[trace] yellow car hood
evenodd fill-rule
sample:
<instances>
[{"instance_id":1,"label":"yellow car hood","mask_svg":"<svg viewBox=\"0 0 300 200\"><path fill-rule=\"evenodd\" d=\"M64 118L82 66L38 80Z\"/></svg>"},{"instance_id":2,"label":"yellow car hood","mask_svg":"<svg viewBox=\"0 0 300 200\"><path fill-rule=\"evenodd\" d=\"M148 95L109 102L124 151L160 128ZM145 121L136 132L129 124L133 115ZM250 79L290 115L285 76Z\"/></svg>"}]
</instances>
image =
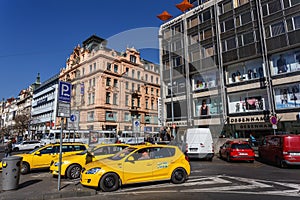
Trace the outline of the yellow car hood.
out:
<instances>
[{"instance_id":1,"label":"yellow car hood","mask_svg":"<svg viewBox=\"0 0 300 200\"><path fill-rule=\"evenodd\" d=\"M121 161L123 160L113 160L106 158L99 160L89 163L86 166L85 164L85 169L89 169L97 167L101 167L102 168L108 166L109 168L113 168L113 166L118 164L123 162Z\"/></svg>"}]
</instances>

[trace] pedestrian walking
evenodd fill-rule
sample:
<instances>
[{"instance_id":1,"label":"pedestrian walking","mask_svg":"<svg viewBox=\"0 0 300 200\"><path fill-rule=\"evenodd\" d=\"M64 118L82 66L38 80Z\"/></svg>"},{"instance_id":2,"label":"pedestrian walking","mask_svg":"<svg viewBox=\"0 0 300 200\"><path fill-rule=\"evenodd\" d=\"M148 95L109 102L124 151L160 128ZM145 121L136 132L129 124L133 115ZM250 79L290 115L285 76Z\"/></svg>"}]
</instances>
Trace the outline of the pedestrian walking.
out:
<instances>
[{"instance_id":1,"label":"pedestrian walking","mask_svg":"<svg viewBox=\"0 0 300 200\"><path fill-rule=\"evenodd\" d=\"M12 142L10 139L5 145L5 157L11 156L12 150Z\"/></svg>"}]
</instances>

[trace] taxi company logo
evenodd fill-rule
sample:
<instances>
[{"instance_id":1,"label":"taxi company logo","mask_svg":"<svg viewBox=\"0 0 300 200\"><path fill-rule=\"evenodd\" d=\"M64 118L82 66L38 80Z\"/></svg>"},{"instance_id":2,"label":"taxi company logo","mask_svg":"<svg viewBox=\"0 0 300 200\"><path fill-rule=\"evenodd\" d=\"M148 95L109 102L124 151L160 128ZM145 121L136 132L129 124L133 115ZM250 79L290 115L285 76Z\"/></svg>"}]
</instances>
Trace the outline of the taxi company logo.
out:
<instances>
[{"instance_id":1,"label":"taxi company logo","mask_svg":"<svg viewBox=\"0 0 300 200\"><path fill-rule=\"evenodd\" d=\"M262 116L258 116L256 117L242 117L234 118L230 118L230 123L242 123L257 122L265 122L269 120L269 117Z\"/></svg>"}]
</instances>

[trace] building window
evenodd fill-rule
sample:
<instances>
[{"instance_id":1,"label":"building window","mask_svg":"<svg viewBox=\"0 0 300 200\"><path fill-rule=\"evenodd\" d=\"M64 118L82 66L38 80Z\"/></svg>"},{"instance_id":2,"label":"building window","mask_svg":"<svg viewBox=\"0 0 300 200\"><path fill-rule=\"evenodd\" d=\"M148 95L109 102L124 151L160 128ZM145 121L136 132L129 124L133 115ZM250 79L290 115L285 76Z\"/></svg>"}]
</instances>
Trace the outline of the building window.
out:
<instances>
[{"instance_id":1,"label":"building window","mask_svg":"<svg viewBox=\"0 0 300 200\"><path fill-rule=\"evenodd\" d=\"M148 94L148 87L145 87L145 93Z\"/></svg>"},{"instance_id":2,"label":"building window","mask_svg":"<svg viewBox=\"0 0 300 200\"><path fill-rule=\"evenodd\" d=\"M220 9L221 13L225 13L232 10L233 8L231 0L230 2L222 4L221 8Z\"/></svg>"},{"instance_id":3,"label":"building window","mask_svg":"<svg viewBox=\"0 0 300 200\"><path fill-rule=\"evenodd\" d=\"M87 112L87 121L89 122L94 121L94 111L89 111L91 112Z\"/></svg>"},{"instance_id":4,"label":"building window","mask_svg":"<svg viewBox=\"0 0 300 200\"><path fill-rule=\"evenodd\" d=\"M92 97L91 101L92 99L92 104L96 103L95 102L95 93L92 93Z\"/></svg>"},{"instance_id":5,"label":"building window","mask_svg":"<svg viewBox=\"0 0 300 200\"><path fill-rule=\"evenodd\" d=\"M145 108L148 109L149 109L148 100L147 98L145 101Z\"/></svg>"},{"instance_id":6,"label":"building window","mask_svg":"<svg viewBox=\"0 0 300 200\"><path fill-rule=\"evenodd\" d=\"M132 55L130 55L130 62L135 63L136 63L136 56Z\"/></svg>"},{"instance_id":7,"label":"building window","mask_svg":"<svg viewBox=\"0 0 300 200\"><path fill-rule=\"evenodd\" d=\"M111 86L111 78L108 77L106 80L106 86Z\"/></svg>"},{"instance_id":8,"label":"building window","mask_svg":"<svg viewBox=\"0 0 300 200\"><path fill-rule=\"evenodd\" d=\"M94 71L96 71L96 63L94 63Z\"/></svg>"},{"instance_id":9,"label":"building window","mask_svg":"<svg viewBox=\"0 0 300 200\"><path fill-rule=\"evenodd\" d=\"M126 95L125 98L125 106L129 106L129 95Z\"/></svg>"},{"instance_id":10,"label":"building window","mask_svg":"<svg viewBox=\"0 0 300 200\"><path fill-rule=\"evenodd\" d=\"M115 112L110 111L106 111L106 115L105 118L106 116L106 121L116 121L117 119L117 113Z\"/></svg>"},{"instance_id":11,"label":"building window","mask_svg":"<svg viewBox=\"0 0 300 200\"><path fill-rule=\"evenodd\" d=\"M140 104L140 98L137 98L137 107L141 108L139 107L141 107Z\"/></svg>"},{"instance_id":12,"label":"building window","mask_svg":"<svg viewBox=\"0 0 300 200\"><path fill-rule=\"evenodd\" d=\"M135 78L135 70L132 69L132 78Z\"/></svg>"},{"instance_id":13,"label":"building window","mask_svg":"<svg viewBox=\"0 0 300 200\"><path fill-rule=\"evenodd\" d=\"M142 78L140 76L140 71L137 71L137 79L138 79Z\"/></svg>"},{"instance_id":14,"label":"building window","mask_svg":"<svg viewBox=\"0 0 300 200\"><path fill-rule=\"evenodd\" d=\"M92 64L88 67L90 67L90 74L93 70L93 68Z\"/></svg>"},{"instance_id":15,"label":"building window","mask_svg":"<svg viewBox=\"0 0 300 200\"><path fill-rule=\"evenodd\" d=\"M249 2L249 0L234 0L233 5L234 3L234 8L241 6Z\"/></svg>"},{"instance_id":16,"label":"building window","mask_svg":"<svg viewBox=\"0 0 300 200\"><path fill-rule=\"evenodd\" d=\"M279 23L274 24L270 26L271 28L271 37L274 37L281 34L285 33L284 23L283 22L279 22Z\"/></svg>"},{"instance_id":17,"label":"building window","mask_svg":"<svg viewBox=\"0 0 300 200\"><path fill-rule=\"evenodd\" d=\"M118 65L114 64L114 72L117 73L118 73Z\"/></svg>"},{"instance_id":18,"label":"building window","mask_svg":"<svg viewBox=\"0 0 300 200\"><path fill-rule=\"evenodd\" d=\"M234 37L232 38L230 38L224 41L222 41L222 50L225 51L223 52L228 51L232 49L236 48L236 41Z\"/></svg>"},{"instance_id":19,"label":"building window","mask_svg":"<svg viewBox=\"0 0 300 200\"><path fill-rule=\"evenodd\" d=\"M246 33L238 36L238 44L240 47L243 46L250 44L254 42L254 39L253 32L249 32L251 33Z\"/></svg>"},{"instance_id":20,"label":"building window","mask_svg":"<svg viewBox=\"0 0 300 200\"><path fill-rule=\"evenodd\" d=\"M133 82L132 84L132 89L133 93L135 89L135 84Z\"/></svg>"},{"instance_id":21,"label":"building window","mask_svg":"<svg viewBox=\"0 0 300 200\"><path fill-rule=\"evenodd\" d=\"M154 102L155 101L151 100L151 109L154 110Z\"/></svg>"},{"instance_id":22,"label":"building window","mask_svg":"<svg viewBox=\"0 0 300 200\"><path fill-rule=\"evenodd\" d=\"M203 12L202 17L203 17L203 21L201 22L204 22L211 19L211 14L210 10Z\"/></svg>"},{"instance_id":23,"label":"building window","mask_svg":"<svg viewBox=\"0 0 300 200\"><path fill-rule=\"evenodd\" d=\"M288 31L292 31L295 30L300 29L300 16L297 16L287 19L287 25Z\"/></svg>"},{"instance_id":24,"label":"building window","mask_svg":"<svg viewBox=\"0 0 300 200\"><path fill-rule=\"evenodd\" d=\"M85 73L85 68L83 66L82 71L82 75L86 74Z\"/></svg>"},{"instance_id":25,"label":"building window","mask_svg":"<svg viewBox=\"0 0 300 200\"><path fill-rule=\"evenodd\" d=\"M118 86L118 80L116 79L114 79L114 87L117 88Z\"/></svg>"},{"instance_id":26,"label":"building window","mask_svg":"<svg viewBox=\"0 0 300 200\"><path fill-rule=\"evenodd\" d=\"M93 84L91 85L95 86L96 84L96 80L97 79L93 78Z\"/></svg>"},{"instance_id":27,"label":"building window","mask_svg":"<svg viewBox=\"0 0 300 200\"><path fill-rule=\"evenodd\" d=\"M106 69L110 71L111 71L111 63L107 63L107 68Z\"/></svg>"},{"instance_id":28,"label":"building window","mask_svg":"<svg viewBox=\"0 0 300 200\"><path fill-rule=\"evenodd\" d=\"M188 20L188 28L191 28L197 25L198 25L199 21L198 23L198 17L196 17L198 16L194 17Z\"/></svg>"},{"instance_id":29,"label":"building window","mask_svg":"<svg viewBox=\"0 0 300 200\"><path fill-rule=\"evenodd\" d=\"M140 84L137 84L137 91L140 92Z\"/></svg>"},{"instance_id":30,"label":"building window","mask_svg":"<svg viewBox=\"0 0 300 200\"><path fill-rule=\"evenodd\" d=\"M131 117L130 113L126 113L125 112L124 117L125 122L127 122L131 121Z\"/></svg>"},{"instance_id":31,"label":"building window","mask_svg":"<svg viewBox=\"0 0 300 200\"><path fill-rule=\"evenodd\" d=\"M129 70L128 66L127 68L126 66L126 71L125 75L128 76Z\"/></svg>"},{"instance_id":32,"label":"building window","mask_svg":"<svg viewBox=\"0 0 300 200\"><path fill-rule=\"evenodd\" d=\"M156 84L159 84L159 80L157 76L156 79Z\"/></svg>"},{"instance_id":33,"label":"building window","mask_svg":"<svg viewBox=\"0 0 300 200\"><path fill-rule=\"evenodd\" d=\"M148 74L145 74L145 80L147 83L148 79Z\"/></svg>"},{"instance_id":34,"label":"building window","mask_svg":"<svg viewBox=\"0 0 300 200\"><path fill-rule=\"evenodd\" d=\"M129 87L129 84L126 80L125 85L125 89L127 89L128 91Z\"/></svg>"},{"instance_id":35,"label":"building window","mask_svg":"<svg viewBox=\"0 0 300 200\"><path fill-rule=\"evenodd\" d=\"M110 92L106 92L106 104L110 104Z\"/></svg>"},{"instance_id":36,"label":"building window","mask_svg":"<svg viewBox=\"0 0 300 200\"><path fill-rule=\"evenodd\" d=\"M116 105L117 105L118 100L118 96L115 92L113 95L113 104Z\"/></svg>"}]
</instances>

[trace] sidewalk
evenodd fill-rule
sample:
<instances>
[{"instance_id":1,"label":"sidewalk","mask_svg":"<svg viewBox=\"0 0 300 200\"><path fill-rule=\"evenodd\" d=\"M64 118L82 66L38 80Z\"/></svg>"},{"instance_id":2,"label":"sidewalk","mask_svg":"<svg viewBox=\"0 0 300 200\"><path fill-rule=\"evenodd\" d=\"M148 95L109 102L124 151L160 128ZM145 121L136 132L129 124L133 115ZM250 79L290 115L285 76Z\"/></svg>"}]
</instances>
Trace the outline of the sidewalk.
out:
<instances>
[{"instance_id":1,"label":"sidewalk","mask_svg":"<svg viewBox=\"0 0 300 200\"><path fill-rule=\"evenodd\" d=\"M73 199L77 197L92 196L96 195L97 193L96 189L87 188L83 187L80 183L78 179L74 180L70 180L62 178L61 183L60 191L58 191L58 178L54 177L48 172L44 172L34 173L34 172L29 174L20 176L19 186L17 190L2 191L2 173L0 173L1 177L0 184L0 200L38 200L55 199L68 198Z\"/></svg>"}]
</instances>

